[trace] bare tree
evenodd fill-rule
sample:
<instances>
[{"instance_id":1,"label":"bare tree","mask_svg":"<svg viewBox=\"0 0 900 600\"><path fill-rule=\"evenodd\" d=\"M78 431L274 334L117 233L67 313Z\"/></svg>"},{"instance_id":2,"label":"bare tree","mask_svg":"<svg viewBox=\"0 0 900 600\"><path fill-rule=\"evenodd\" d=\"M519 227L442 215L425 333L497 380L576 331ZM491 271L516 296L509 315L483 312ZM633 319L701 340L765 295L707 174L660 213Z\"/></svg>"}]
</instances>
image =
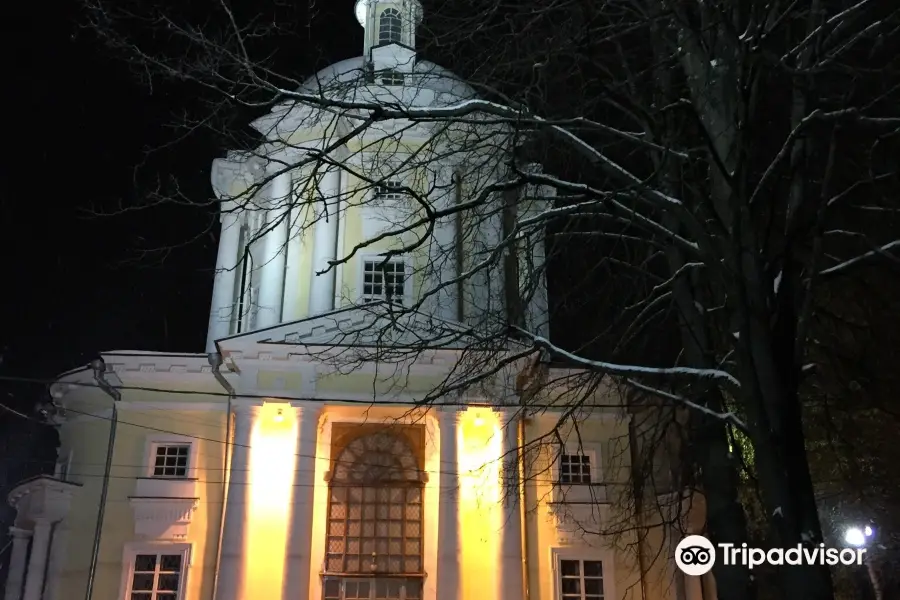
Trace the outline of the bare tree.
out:
<instances>
[{"instance_id":1,"label":"bare tree","mask_svg":"<svg viewBox=\"0 0 900 600\"><path fill-rule=\"evenodd\" d=\"M367 303L372 318L354 330L341 330L319 355L346 368L371 359L401 372L413 355L454 347L463 355L449 378L422 402L484 386L522 370L539 352L592 373L566 401L575 412L592 396L598 377L607 377L679 411L681 465L706 498L707 528L715 543L747 540L746 514L739 495L740 463L732 451L735 434L748 440L769 536L775 545L818 544L823 538L806 448L800 388L810 360L810 328L820 309L821 284L876 260L896 261L897 231L883 226L883 216L897 210L898 8L868 0L814 0L810 3L707 0L695 3L654 0L587 2L456 2L427 7L423 51L464 74L464 81L423 61L408 70L407 92L399 94L365 63L321 79L301 81L275 69L259 48L274 26L256 27L222 2L210 2L219 22L192 23L189 15L94 0L89 7L94 31L133 62L142 76L180 79L210 100L210 115L183 123L187 127L209 126L241 152L230 155L228 164L253 178L217 189L225 212L277 215L250 228L245 260L234 269L258 269L274 257L265 236L285 227L291 240L351 206L379 211L385 201L396 201L388 219L373 225L364 242L342 256L321 256L321 273L340 268L359 253L378 249L386 266L395 255L415 255L419 279L428 282L410 304ZM550 316L578 293L592 303L615 294L620 309L585 344L560 342L545 333ZM824 565L780 570L780 586L786 596L823 599L833 597L830 574ZM589 248L590 276L569 284L564 298L544 298L542 275ZM720 598L751 598L756 593L748 570L715 566ZM216 118L240 109L269 112L255 122L256 136L237 135ZM677 331L678 351L652 356L634 345L670 325ZM420 320L427 315L430 334L402 347L387 344ZM166 37L169 50L144 43L121 25L130 21ZM249 294L233 319L249 327L263 303ZM351 174L356 187L341 193L326 182L335 167ZM280 174L300 172L301 189L274 191ZM657 424L643 434L658 439L667 428ZM153 202L197 202L164 194ZM316 140L297 135L298 131L318 131ZM441 279L446 264L456 276Z\"/></svg>"}]
</instances>

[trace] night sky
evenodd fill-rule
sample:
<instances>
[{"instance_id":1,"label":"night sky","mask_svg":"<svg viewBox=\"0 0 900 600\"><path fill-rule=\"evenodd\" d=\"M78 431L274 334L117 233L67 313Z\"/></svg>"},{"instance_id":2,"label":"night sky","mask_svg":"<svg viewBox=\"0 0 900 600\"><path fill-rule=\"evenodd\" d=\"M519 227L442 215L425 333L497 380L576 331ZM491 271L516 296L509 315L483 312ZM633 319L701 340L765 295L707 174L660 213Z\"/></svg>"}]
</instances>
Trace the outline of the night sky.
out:
<instances>
[{"instance_id":1,"label":"night sky","mask_svg":"<svg viewBox=\"0 0 900 600\"><path fill-rule=\"evenodd\" d=\"M76 2L51 5L17 4L7 20L19 29L12 37L4 35L5 55L14 72L5 77L14 109L7 114L7 131L20 130L7 138L8 157L4 162L0 217L4 243L2 310L7 317L0 329L1 373L45 377L85 363L101 351L119 349L203 352L217 231L209 211L168 207L110 216L96 215L134 206L158 181L165 185L174 179L192 200L210 198L209 169L213 159L225 153L210 134L198 133L169 148L149 153L184 133L171 126L181 109L191 110L194 91L185 85L155 85L152 95L129 71L127 63L80 26L83 20ZM316 67L361 53L362 31L353 17L351 0L315 10L312 29L304 25L306 14L286 15L299 23L297 35L273 36L271 42L278 50L277 61L294 76L303 77ZM169 252L144 252L156 248L170 248ZM313 38L316 29L327 39Z\"/></svg>"},{"instance_id":2,"label":"night sky","mask_svg":"<svg viewBox=\"0 0 900 600\"><path fill-rule=\"evenodd\" d=\"M202 202L212 197L209 175L212 160L229 150L212 134L196 133L172 145L185 131L172 125L184 110L203 115L202 97L187 85L155 83L153 93L134 76L123 56L104 46L89 29L78 0L49 3L13 3L6 8L3 40L6 133L0 197L0 274L0 310L5 317L0 324L0 404L21 414L0 409L0 498L25 477L53 468L56 432L36 419L35 404L48 399L46 385L58 373L83 365L105 350L204 351L218 228L213 211L169 206L116 215L139 204L161 182L170 189L173 180L188 197ZM331 62L361 54L363 33L353 15L351 0L316 7L314 3L275 3L272 21L297 24L267 38L262 53L271 55L280 71L302 79ZM231 4L248 16L260 10L258 2L240 0ZM12 516L5 502L0 502L0 527ZM175 6L196 9L198 2ZM146 252L167 247L167 252Z\"/></svg>"}]
</instances>

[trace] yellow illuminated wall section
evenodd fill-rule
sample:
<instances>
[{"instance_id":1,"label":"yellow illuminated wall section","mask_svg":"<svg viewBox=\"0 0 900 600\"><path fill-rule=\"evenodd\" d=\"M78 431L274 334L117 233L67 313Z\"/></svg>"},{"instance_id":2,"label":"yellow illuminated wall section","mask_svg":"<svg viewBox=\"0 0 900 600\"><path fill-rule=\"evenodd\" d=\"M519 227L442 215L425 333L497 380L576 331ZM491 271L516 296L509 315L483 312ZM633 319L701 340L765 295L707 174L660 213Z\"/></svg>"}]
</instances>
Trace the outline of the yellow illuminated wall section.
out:
<instances>
[{"instance_id":1,"label":"yellow illuminated wall section","mask_svg":"<svg viewBox=\"0 0 900 600\"><path fill-rule=\"evenodd\" d=\"M459 451L460 515L462 566L462 598L476 598L487 600L494 597L497 586L496 576L500 529L502 524L500 474L502 441L498 416L491 409L470 408L463 415L460 422L458 443Z\"/></svg>"},{"instance_id":2,"label":"yellow illuminated wall section","mask_svg":"<svg viewBox=\"0 0 900 600\"><path fill-rule=\"evenodd\" d=\"M289 511L291 506L297 445L297 424L294 413L289 405L266 403L262 408L251 433L248 512L247 519L246 576L244 582L244 597L266 599L281 597L287 537L287 525L290 521Z\"/></svg>"}]
</instances>

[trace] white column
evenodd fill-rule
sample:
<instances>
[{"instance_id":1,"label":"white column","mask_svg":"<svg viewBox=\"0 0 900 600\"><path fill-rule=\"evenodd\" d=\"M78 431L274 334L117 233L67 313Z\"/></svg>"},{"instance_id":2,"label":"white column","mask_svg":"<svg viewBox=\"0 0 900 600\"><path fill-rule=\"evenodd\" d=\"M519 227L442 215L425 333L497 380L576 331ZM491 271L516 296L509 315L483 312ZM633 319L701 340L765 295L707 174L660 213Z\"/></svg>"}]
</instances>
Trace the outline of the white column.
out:
<instances>
[{"instance_id":1,"label":"white column","mask_svg":"<svg viewBox=\"0 0 900 600\"><path fill-rule=\"evenodd\" d=\"M215 341L229 335L234 311L236 307L234 294L236 274L240 257L240 251L238 247L240 240L240 227L237 213L221 213L221 228L213 287L212 302L209 319L206 349L208 353L215 352Z\"/></svg>"},{"instance_id":2,"label":"white column","mask_svg":"<svg viewBox=\"0 0 900 600\"><path fill-rule=\"evenodd\" d=\"M23 586L28 550L28 539L31 535L30 531L14 527L10 527L9 532L12 537L12 549L5 589L4 600L20 600Z\"/></svg>"},{"instance_id":3,"label":"white column","mask_svg":"<svg viewBox=\"0 0 900 600\"><path fill-rule=\"evenodd\" d=\"M287 250L285 268L285 279L283 299L282 322L289 322L298 320L304 317L306 307L300 305L301 285L306 285L301 280L301 273L300 269L301 257L303 251L302 238L303 233L301 220L298 216L299 211L292 210L289 216Z\"/></svg>"},{"instance_id":4,"label":"white column","mask_svg":"<svg viewBox=\"0 0 900 600\"><path fill-rule=\"evenodd\" d=\"M501 600L523 600L524 594L521 513L521 500L519 496L519 448L517 418L518 408L500 409L503 462L502 466L503 492L500 555L500 575L498 579L499 588L497 598Z\"/></svg>"},{"instance_id":5,"label":"white column","mask_svg":"<svg viewBox=\"0 0 900 600\"><path fill-rule=\"evenodd\" d=\"M336 258L339 211L340 173L339 169L330 169L325 173L319 186L319 196L316 200L315 208L316 220L314 231L312 266L309 315L313 316L334 310L335 282L335 269L331 268L328 272L321 275L316 274L329 269L329 262Z\"/></svg>"},{"instance_id":6,"label":"white column","mask_svg":"<svg viewBox=\"0 0 900 600\"><path fill-rule=\"evenodd\" d=\"M47 519L35 519L33 538L23 596L22 600L41 600L44 581L44 576L49 550L51 531L51 521Z\"/></svg>"},{"instance_id":7,"label":"white column","mask_svg":"<svg viewBox=\"0 0 900 600\"><path fill-rule=\"evenodd\" d=\"M459 495L458 426L461 413L454 409L444 409L437 412L440 431L440 456L438 534L436 600L458 600L460 591L460 565Z\"/></svg>"},{"instance_id":8,"label":"white column","mask_svg":"<svg viewBox=\"0 0 900 600\"><path fill-rule=\"evenodd\" d=\"M287 247L287 236L289 225L291 175L286 172L278 175L271 180L269 188L269 208L266 213L266 222L264 229L262 261L260 267L260 280L256 326L261 329L279 324L281 320ZM285 168L281 163L276 163L278 167Z\"/></svg>"},{"instance_id":9,"label":"white column","mask_svg":"<svg viewBox=\"0 0 900 600\"><path fill-rule=\"evenodd\" d=\"M57 524L53 534L50 551L49 563L47 571L47 580L45 586L44 600L60 600L63 596L59 588L59 580L66 557L69 534L68 522L64 520Z\"/></svg>"},{"instance_id":10,"label":"white column","mask_svg":"<svg viewBox=\"0 0 900 600\"><path fill-rule=\"evenodd\" d=\"M234 422L233 443L231 449L227 503L225 507L223 536L220 550L220 566L216 600L241 600L243 593L245 555L245 547L250 475L249 471L250 445L252 430L260 408L254 405L240 404L234 407Z\"/></svg>"},{"instance_id":11,"label":"white column","mask_svg":"<svg viewBox=\"0 0 900 600\"><path fill-rule=\"evenodd\" d=\"M298 433L297 456L295 463L294 485L291 522L288 537L282 598L286 600L306 599L310 593L312 528L318 428L321 406L313 404L295 407L295 412L298 424Z\"/></svg>"}]
</instances>

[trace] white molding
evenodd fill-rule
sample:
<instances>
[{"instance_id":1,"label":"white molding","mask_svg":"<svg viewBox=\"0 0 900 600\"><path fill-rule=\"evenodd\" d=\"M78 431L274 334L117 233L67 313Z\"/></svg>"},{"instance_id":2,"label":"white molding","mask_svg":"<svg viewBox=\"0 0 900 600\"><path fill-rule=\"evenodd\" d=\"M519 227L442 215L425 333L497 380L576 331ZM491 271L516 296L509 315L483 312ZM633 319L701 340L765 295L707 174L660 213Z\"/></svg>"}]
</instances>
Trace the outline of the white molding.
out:
<instances>
[{"instance_id":1,"label":"white molding","mask_svg":"<svg viewBox=\"0 0 900 600\"><path fill-rule=\"evenodd\" d=\"M598 561L602 562L603 578L603 594L604 600L618 600L615 588L615 570L614 553L611 548L600 549L562 546L551 546L549 550L550 567L552 576L552 600L561 600L560 560L579 560Z\"/></svg>"},{"instance_id":2,"label":"white molding","mask_svg":"<svg viewBox=\"0 0 900 600\"><path fill-rule=\"evenodd\" d=\"M198 498L161 498L131 497L129 500L134 513L134 531L136 536L156 540L183 540L187 538L189 527L198 504Z\"/></svg>"},{"instance_id":3,"label":"white molding","mask_svg":"<svg viewBox=\"0 0 900 600\"><path fill-rule=\"evenodd\" d=\"M139 554L180 554L182 558L182 569L177 600L186 600L187 596L186 592L190 568L192 567L193 543L184 542L148 541L146 542L126 542L123 549L122 558L122 572L120 582L120 591L118 597L123 599L128 598L131 582L133 577L135 557Z\"/></svg>"},{"instance_id":4,"label":"white molding","mask_svg":"<svg viewBox=\"0 0 900 600\"><path fill-rule=\"evenodd\" d=\"M124 401L118 405L119 412L136 411L134 412L163 410L167 411L204 412L223 412L227 411L227 402L224 397L222 402L191 402L162 400L158 401Z\"/></svg>"}]
</instances>

